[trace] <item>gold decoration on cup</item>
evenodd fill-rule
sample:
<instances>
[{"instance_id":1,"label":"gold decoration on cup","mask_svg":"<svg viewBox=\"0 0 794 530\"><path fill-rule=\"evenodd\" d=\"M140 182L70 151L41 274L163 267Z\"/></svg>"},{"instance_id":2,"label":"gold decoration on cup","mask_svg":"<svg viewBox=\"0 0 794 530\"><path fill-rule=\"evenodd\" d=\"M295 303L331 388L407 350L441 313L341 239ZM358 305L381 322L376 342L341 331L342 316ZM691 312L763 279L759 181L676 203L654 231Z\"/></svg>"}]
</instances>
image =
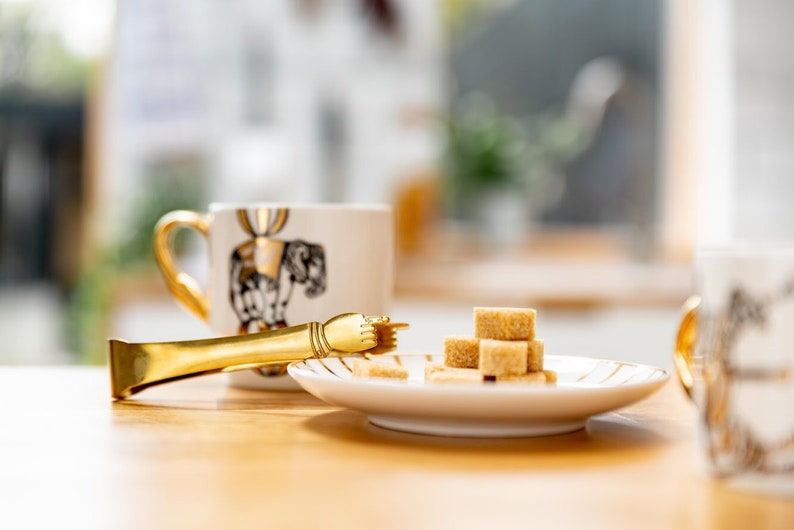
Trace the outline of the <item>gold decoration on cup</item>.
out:
<instances>
[{"instance_id":1,"label":"gold decoration on cup","mask_svg":"<svg viewBox=\"0 0 794 530\"><path fill-rule=\"evenodd\" d=\"M205 322L209 317L209 304L206 296L196 280L186 273L178 270L174 261L171 234L178 228L192 228L201 233L204 237L208 237L210 224L208 216L191 211L183 210L177 210L164 215L155 226L154 237L154 244L155 256L162 272L168 289L176 299Z\"/></svg>"},{"instance_id":2,"label":"gold decoration on cup","mask_svg":"<svg viewBox=\"0 0 794 530\"><path fill-rule=\"evenodd\" d=\"M706 450L717 475L728 475L748 471L765 474L791 473L794 469L791 464L777 464L777 458L794 450L794 434L774 443L763 442L757 437L752 428L736 416L734 385L744 383L788 384L792 381L792 372L786 368L753 368L735 366L733 351L738 338L749 329L763 329L774 306L784 300L794 296L794 281L790 281L769 296L756 297L739 286L731 291L724 313L710 314L703 311L701 298L693 295L684 303L675 345L674 361L679 379L689 397L697 402L702 409L702 417L706 427ZM695 397L695 388L700 390Z\"/></svg>"}]
</instances>

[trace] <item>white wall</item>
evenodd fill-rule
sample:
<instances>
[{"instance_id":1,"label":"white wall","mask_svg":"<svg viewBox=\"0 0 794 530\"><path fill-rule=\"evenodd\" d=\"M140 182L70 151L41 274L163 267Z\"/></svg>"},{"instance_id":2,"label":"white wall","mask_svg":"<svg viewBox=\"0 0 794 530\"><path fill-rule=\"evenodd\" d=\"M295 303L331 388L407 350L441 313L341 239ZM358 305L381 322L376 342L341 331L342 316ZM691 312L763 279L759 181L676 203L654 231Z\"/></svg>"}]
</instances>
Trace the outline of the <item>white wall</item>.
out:
<instances>
[{"instance_id":1,"label":"white wall","mask_svg":"<svg viewBox=\"0 0 794 530\"><path fill-rule=\"evenodd\" d=\"M736 237L743 239L770 241L794 241L794 53L794 33L791 28L794 17L794 3L787 0L759 0L751 2L733 0L731 55L735 58L732 73L735 86L735 135L733 152L736 189Z\"/></svg>"},{"instance_id":2,"label":"white wall","mask_svg":"<svg viewBox=\"0 0 794 530\"><path fill-rule=\"evenodd\" d=\"M362 3L343 0L309 3L287 0L218 2L207 0L121 0L108 80L109 93L104 134L109 135L102 176L112 182L99 185L110 196L128 197L140 184L141 169L149 159L170 153L197 153L206 157L210 179L207 187L209 201L239 201L243 200L389 202L400 178L434 165L441 149L432 121L410 120L411 115L436 112L442 104L443 53L439 2L404 0L396 2L403 33L395 40L375 32L362 15ZM343 123L343 143L326 147L322 140L321 108L332 104ZM245 61L253 53L263 57L264 72L251 92L251 64ZM252 120L248 111L253 105L265 109L263 116ZM160 104L162 113L144 110Z\"/></svg>"},{"instance_id":3,"label":"white wall","mask_svg":"<svg viewBox=\"0 0 794 530\"><path fill-rule=\"evenodd\" d=\"M784 0L763 0L756 2L713 0L667 0L666 108L664 218L663 223L666 246L675 252L676 247L742 241L791 243L794 238L794 134L794 57L791 53L794 37L790 23L794 16L794 4Z\"/></svg>"}]
</instances>

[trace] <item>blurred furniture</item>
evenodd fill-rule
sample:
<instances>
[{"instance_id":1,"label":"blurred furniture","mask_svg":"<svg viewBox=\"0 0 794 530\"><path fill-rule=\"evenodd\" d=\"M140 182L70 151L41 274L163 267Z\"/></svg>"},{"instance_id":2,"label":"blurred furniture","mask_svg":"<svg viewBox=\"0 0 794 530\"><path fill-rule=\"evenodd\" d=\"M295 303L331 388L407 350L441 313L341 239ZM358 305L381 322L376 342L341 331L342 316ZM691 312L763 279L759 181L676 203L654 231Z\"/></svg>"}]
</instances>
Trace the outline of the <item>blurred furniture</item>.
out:
<instances>
[{"instance_id":1,"label":"blurred furniture","mask_svg":"<svg viewBox=\"0 0 794 530\"><path fill-rule=\"evenodd\" d=\"M106 371L100 368L0 368L0 384L4 398L0 414L3 430L0 460L4 528L433 528L788 528L794 518L794 504L785 499L739 494L704 476L696 467L695 412L674 380L650 399L620 411L590 419L586 430L562 436L521 439L447 439L394 432L370 426L361 413L328 406L306 393L274 393L228 389L222 376L210 376L150 389L132 401L111 402Z\"/></svg>"},{"instance_id":2,"label":"blurred furniture","mask_svg":"<svg viewBox=\"0 0 794 530\"><path fill-rule=\"evenodd\" d=\"M528 234L525 242L515 247L501 248L473 238L467 233L458 233L445 227L438 226L425 232L409 251L398 254L396 273L395 292L398 297L422 298L480 305L550 306L587 307L601 305L650 306L654 305L677 306L691 294L693 286L690 262L662 257L646 260L635 259L629 249L631 245L621 233L599 228L567 227L541 228Z\"/></svg>"}]
</instances>

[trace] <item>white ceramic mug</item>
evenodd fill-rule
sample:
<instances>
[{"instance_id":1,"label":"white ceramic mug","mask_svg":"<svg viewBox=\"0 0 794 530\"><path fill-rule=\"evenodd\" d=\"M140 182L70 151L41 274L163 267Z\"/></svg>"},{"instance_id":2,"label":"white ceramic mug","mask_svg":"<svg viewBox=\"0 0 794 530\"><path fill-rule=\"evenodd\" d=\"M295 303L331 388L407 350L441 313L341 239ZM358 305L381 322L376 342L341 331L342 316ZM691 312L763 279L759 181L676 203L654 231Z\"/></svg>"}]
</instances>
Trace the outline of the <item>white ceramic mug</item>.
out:
<instances>
[{"instance_id":1,"label":"white ceramic mug","mask_svg":"<svg viewBox=\"0 0 794 530\"><path fill-rule=\"evenodd\" d=\"M712 474L737 487L794 496L794 248L745 247L700 249L697 256L696 279L699 295L688 300L679 330L675 358L681 381L699 408L701 445L706 466Z\"/></svg>"},{"instance_id":2,"label":"white ceramic mug","mask_svg":"<svg viewBox=\"0 0 794 530\"><path fill-rule=\"evenodd\" d=\"M214 332L224 336L301 324L310 321L323 322L340 313L353 312L375 315L388 315L393 291L393 221L390 207L374 205L318 204L268 204L264 203L226 204L210 204L208 213L175 210L162 217L155 230L155 254L169 289L176 299L200 318L206 321ZM170 235L176 228L194 228L207 238L209 253L209 273L206 288L177 267L174 261ZM233 386L275 389L297 389L297 385L287 374L284 366L272 368L229 373Z\"/></svg>"}]
</instances>

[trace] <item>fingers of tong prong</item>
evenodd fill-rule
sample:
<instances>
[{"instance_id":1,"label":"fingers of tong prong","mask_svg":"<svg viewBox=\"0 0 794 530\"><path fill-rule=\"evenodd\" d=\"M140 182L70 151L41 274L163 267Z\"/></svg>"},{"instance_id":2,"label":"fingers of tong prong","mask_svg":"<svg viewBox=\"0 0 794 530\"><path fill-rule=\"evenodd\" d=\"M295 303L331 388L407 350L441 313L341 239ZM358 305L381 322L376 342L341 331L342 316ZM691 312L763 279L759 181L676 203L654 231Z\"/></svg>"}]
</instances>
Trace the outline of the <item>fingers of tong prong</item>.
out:
<instances>
[{"instance_id":1,"label":"fingers of tong prong","mask_svg":"<svg viewBox=\"0 0 794 530\"><path fill-rule=\"evenodd\" d=\"M385 324L390 321L389 317L385 316L365 316L366 323L363 327L367 325L371 325L373 326L379 324Z\"/></svg>"},{"instance_id":2,"label":"fingers of tong prong","mask_svg":"<svg viewBox=\"0 0 794 530\"><path fill-rule=\"evenodd\" d=\"M397 330L407 329L410 325L406 323L399 323L387 322L389 323L380 324L375 326L376 330L384 334L388 334L392 336L396 338Z\"/></svg>"},{"instance_id":3,"label":"fingers of tong prong","mask_svg":"<svg viewBox=\"0 0 794 530\"><path fill-rule=\"evenodd\" d=\"M381 339L378 330L379 327L389 322L389 318L385 316L365 316L365 323L361 325L361 337L362 343L369 345L370 344L377 346L380 342Z\"/></svg>"},{"instance_id":4,"label":"fingers of tong prong","mask_svg":"<svg viewBox=\"0 0 794 530\"><path fill-rule=\"evenodd\" d=\"M377 344L366 352L366 355L375 354L382 354L396 350L397 346L397 330L407 328L409 324L401 323L396 323L386 322L384 323L376 324L375 328L377 336Z\"/></svg>"}]
</instances>

